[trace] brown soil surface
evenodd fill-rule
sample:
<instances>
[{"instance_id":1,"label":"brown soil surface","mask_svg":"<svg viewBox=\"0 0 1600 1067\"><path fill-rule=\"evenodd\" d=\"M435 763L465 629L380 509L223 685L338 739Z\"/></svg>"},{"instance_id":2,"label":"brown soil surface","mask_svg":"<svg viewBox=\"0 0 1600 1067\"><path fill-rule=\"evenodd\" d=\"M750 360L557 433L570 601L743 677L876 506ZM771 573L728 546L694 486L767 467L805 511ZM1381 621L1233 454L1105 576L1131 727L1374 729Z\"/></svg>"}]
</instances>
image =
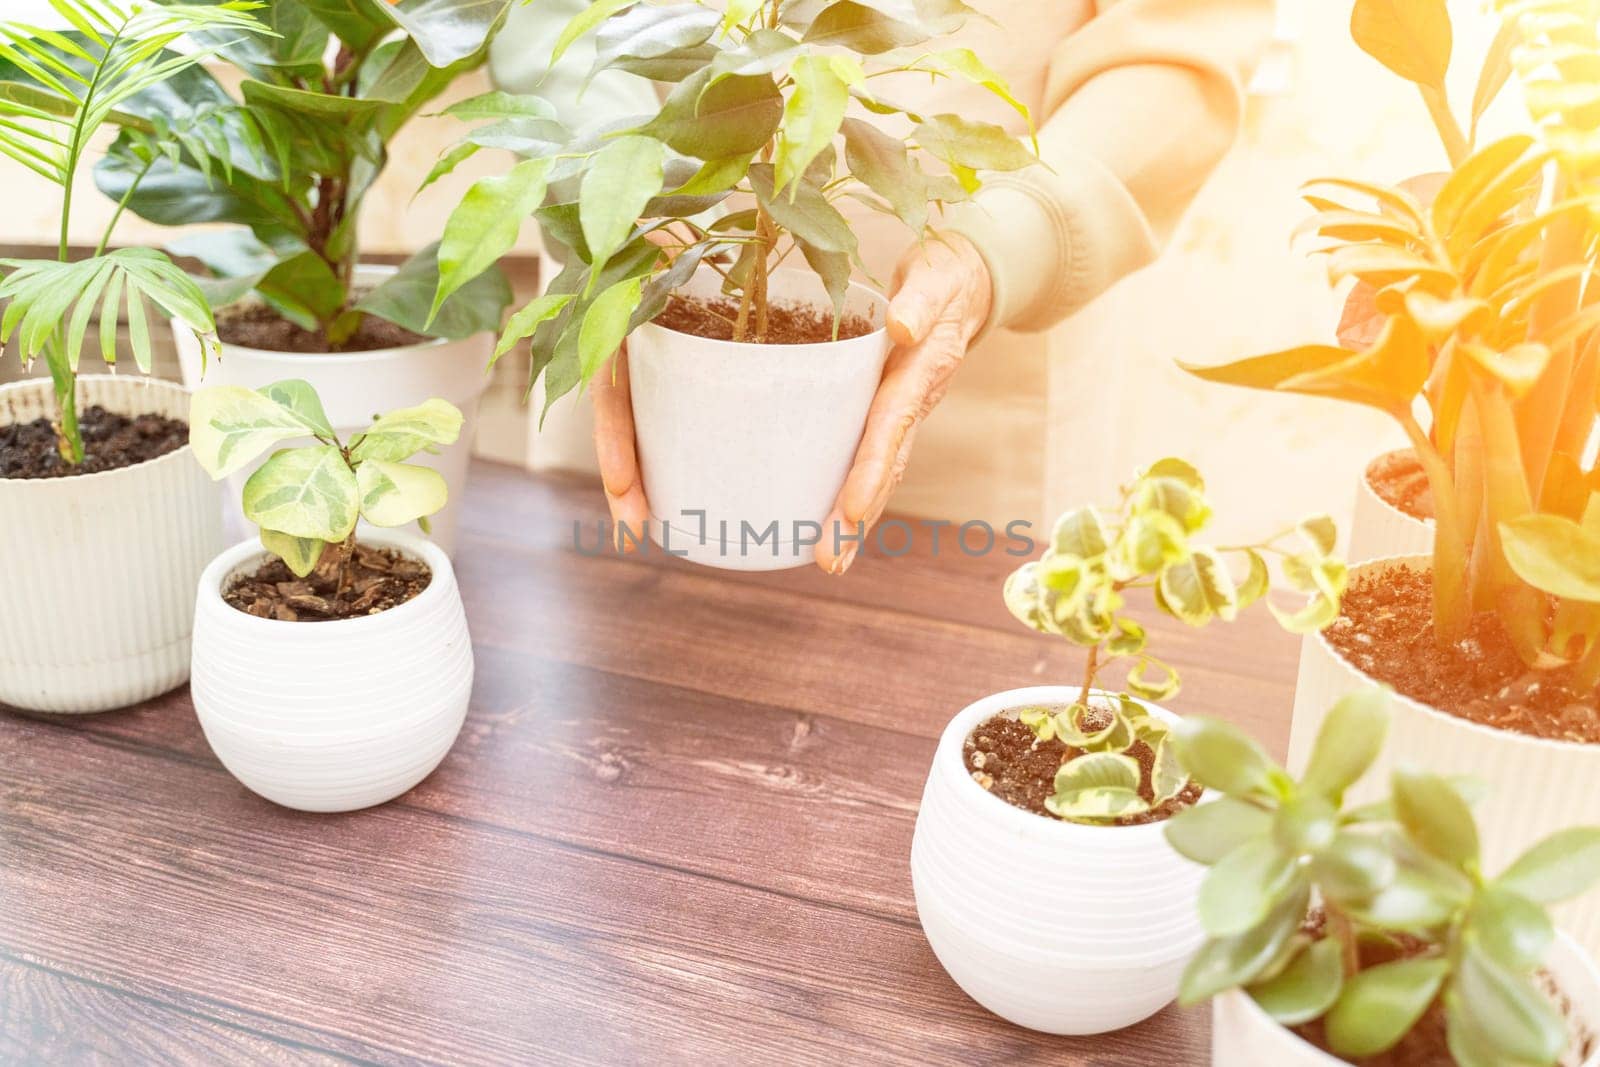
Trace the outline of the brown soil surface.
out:
<instances>
[{"instance_id":1,"label":"brown soil surface","mask_svg":"<svg viewBox=\"0 0 1600 1067\"><path fill-rule=\"evenodd\" d=\"M267 561L252 575L236 577L225 589L222 597L230 606L254 616L292 622L337 620L377 614L412 600L429 586L432 574L427 565L392 550L356 545L350 566L344 569L342 549L326 548L316 568L306 579L299 579L277 557Z\"/></svg>"},{"instance_id":2,"label":"brown soil surface","mask_svg":"<svg viewBox=\"0 0 1600 1067\"><path fill-rule=\"evenodd\" d=\"M271 309L261 304L245 304L220 312L217 317L218 335L223 342L263 351L312 354L359 352L414 345L426 342L427 338L371 314L364 315L356 333L341 345L330 347L321 332L306 329L284 319Z\"/></svg>"},{"instance_id":3,"label":"brown soil surface","mask_svg":"<svg viewBox=\"0 0 1600 1067\"><path fill-rule=\"evenodd\" d=\"M732 340L739 305L731 299L708 300L674 295L654 322L667 329L704 338L727 341ZM767 336L764 343L774 345L822 343L833 340L833 319L830 311L803 304L774 304L770 306ZM843 340L866 335L875 329L870 321L861 315L848 315L840 320L838 339ZM752 314L748 342L754 343L754 318Z\"/></svg>"},{"instance_id":4,"label":"brown soil surface","mask_svg":"<svg viewBox=\"0 0 1600 1067\"><path fill-rule=\"evenodd\" d=\"M1008 711L994 716L979 725L966 739L963 752L965 766L979 785L1013 806L1062 822L1045 807L1044 801L1054 793L1054 777L1061 764L1083 753L1057 740L1040 742L1032 730ZM1162 821L1197 802L1203 790L1192 781L1178 794L1150 812L1116 819L1115 825L1128 826ZM1153 796L1150 778L1154 752L1141 741L1126 751L1142 765L1140 792L1149 801Z\"/></svg>"},{"instance_id":5,"label":"brown soil surface","mask_svg":"<svg viewBox=\"0 0 1600 1067\"><path fill-rule=\"evenodd\" d=\"M1411 517L1430 521L1434 516L1431 489L1421 465L1410 450L1401 450L1380 456L1369 465L1366 472L1368 483L1380 498Z\"/></svg>"},{"instance_id":6,"label":"brown soil surface","mask_svg":"<svg viewBox=\"0 0 1600 1067\"><path fill-rule=\"evenodd\" d=\"M55 430L47 418L0 426L0 479L54 478L116 470L154 459L183 447L188 442L188 427L185 422L152 414L129 416L108 411L97 404L79 412L79 423L86 453L81 464L73 467L60 456Z\"/></svg>"},{"instance_id":7,"label":"brown soil surface","mask_svg":"<svg viewBox=\"0 0 1600 1067\"><path fill-rule=\"evenodd\" d=\"M1529 671L1493 614L1476 617L1466 638L1449 649L1440 649L1435 640L1432 619L1432 581L1427 570L1401 567L1382 575L1363 575L1353 580L1343 602L1343 614L1325 633L1331 645L1355 667L1413 699L1470 721L1548 739L1600 743L1600 694L1576 692L1565 685L1566 671Z\"/></svg>"}]
</instances>

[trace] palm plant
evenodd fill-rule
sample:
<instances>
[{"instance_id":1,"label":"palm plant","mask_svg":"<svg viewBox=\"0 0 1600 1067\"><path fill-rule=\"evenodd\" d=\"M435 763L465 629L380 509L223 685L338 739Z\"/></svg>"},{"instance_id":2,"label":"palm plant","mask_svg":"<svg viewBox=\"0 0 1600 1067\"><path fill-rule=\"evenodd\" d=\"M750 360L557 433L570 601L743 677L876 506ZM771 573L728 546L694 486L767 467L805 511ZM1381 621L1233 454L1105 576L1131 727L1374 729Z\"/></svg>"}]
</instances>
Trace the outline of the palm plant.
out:
<instances>
[{"instance_id":1,"label":"palm plant","mask_svg":"<svg viewBox=\"0 0 1600 1067\"><path fill-rule=\"evenodd\" d=\"M1318 213L1301 228L1322 238L1333 282L1354 281L1339 345L1305 345L1216 367L1187 367L1206 380L1342 399L1384 410L1402 427L1429 481L1435 508L1434 628L1442 645L1461 640L1477 612L1495 612L1524 660L1535 669L1569 668L1580 690L1600 686L1600 473L1588 448L1600 408L1600 287L1593 283L1600 246L1600 4L1593 0L1496 0L1504 22L1484 64L1466 133L1443 95L1451 51L1451 23L1443 0L1401 4L1360 0L1351 25L1358 44L1422 91L1454 167L1431 198L1417 194L1425 181L1385 186L1335 177L1311 183L1304 197ZM1478 119L1513 73L1518 73L1539 134L1506 137L1474 150ZM1552 613L1549 596L1563 600Z\"/></svg>"},{"instance_id":2,"label":"palm plant","mask_svg":"<svg viewBox=\"0 0 1600 1067\"><path fill-rule=\"evenodd\" d=\"M0 293L9 303L0 322L0 344L16 335L24 362L43 355L51 374L59 415L56 421L61 454L72 465L81 462L85 448L78 428L75 385L85 336L91 320L98 321L102 360L115 366L118 314L125 310L133 355L139 370L149 373L152 352L145 307L146 299L207 338L215 329L205 298L193 281L161 253L147 248L106 249L122 211L115 211L89 258L69 259L74 183L94 132L108 124L150 136L155 125L122 109L130 100L203 61L223 44L262 33L266 29L247 13L263 5L246 0L160 7L109 0L50 0L52 7L73 29L63 32L16 22L0 22L0 152L62 188L56 259L0 259L6 273ZM204 32L215 42L178 55L169 49L180 39Z\"/></svg>"}]
</instances>

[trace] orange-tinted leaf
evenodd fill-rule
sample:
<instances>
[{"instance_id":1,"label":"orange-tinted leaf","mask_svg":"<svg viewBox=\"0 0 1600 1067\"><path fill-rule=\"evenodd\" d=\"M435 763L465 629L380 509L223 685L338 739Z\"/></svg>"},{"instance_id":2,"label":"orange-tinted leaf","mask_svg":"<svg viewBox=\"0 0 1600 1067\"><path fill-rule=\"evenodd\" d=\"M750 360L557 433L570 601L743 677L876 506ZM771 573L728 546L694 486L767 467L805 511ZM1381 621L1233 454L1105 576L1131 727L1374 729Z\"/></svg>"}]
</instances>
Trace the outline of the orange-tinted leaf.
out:
<instances>
[{"instance_id":1,"label":"orange-tinted leaf","mask_svg":"<svg viewBox=\"0 0 1600 1067\"><path fill-rule=\"evenodd\" d=\"M1551 350L1543 344L1531 343L1520 344L1501 352L1479 344L1468 342L1460 345L1459 350L1508 389L1514 398L1521 399L1532 389L1550 363Z\"/></svg>"},{"instance_id":2,"label":"orange-tinted leaf","mask_svg":"<svg viewBox=\"0 0 1600 1067\"><path fill-rule=\"evenodd\" d=\"M1465 325L1469 327L1486 322L1491 315L1491 309L1484 301L1470 298L1442 298L1421 290L1414 290L1404 294L1403 299L1406 311L1430 340L1437 340L1453 334Z\"/></svg>"},{"instance_id":3,"label":"orange-tinted leaf","mask_svg":"<svg viewBox=\"0 0 1600 1067\"><path fill-rule=\"evenodd\" d=\"M1437 288L1445 293L1454 288L1455 280L1453 275L1417 253L1384 245L1351 245L1334 249L1329 254L1329 272L1331 280L1336 283L1352 275L1381 288L1414 278L1414 284Z\"/></svg>"},{"instance_id":4,"label":"orange-tinted leaf","mask_svg":"<svg viewBox=\"0 0 1600 1067\"><path fill-rule=\"evenodd\" d=\"M1343 177L1326 177L1314 179L1302 186L1302 196L1309 201L1312 195L1309 190L1325 187L1355 192L1372 198L1380 204L1421 225L1425 221L1422 208L1415 196L1401 188L1390 188Z\"/></svg>"},{"instance_id":5,"label":"orange-tinted leaf","mask_svg":"<svg viewBox=\"0 0 1600 1067\"><path fill-rule=\"evenodd\" d=\"M1378 307L1378 288L1364 281L1358 281L1348 294L1337 330L1337 338L1343 347L1350 350L1364 350L1376 341L1382 330L1386 316Z\"/></svg>"},{"instance_id":6,"label":"orange-tinted leaf","mask_svg":"<svg viewBox=\"0 0 1600 1067\"><path fill-rule=\"evenodd\" d=\"M1449 234L1467 207L1510 167L1525 155L1534 142L1531 136L1519 134L1501 139L1479 150L1451 174L1432 204L1431 211L1435 229L1442 234Z\"/></svg>"},{"instance_id":7,"label":"orange-tinted leaf","mask_svg":"<svg viewBox=\"0 0 1600 1067\"><path fill-rule=\"evenodd\" d=\"M1324 210L1304 221L1293 232L1291 240L1296 240L1308 233L1344 241L1380 241L1401 248L1410 248L1421 238L1415 225L1383 215L1367 212L1344 210Z\"/></svg>"},{"instance_id":8,"label":"orange-tinted leaf","mask_svg":"<svg viewBox=\"0 0 1600 1067\"><path fill-rule=\"evenodd\" d=\"M1307 345L1218 365L1207 366L1178 361L1178 365L1188 373L1207 381L1273 391L1292 378L1337 364L1351 355L1346 349L1323 345Z\"/></svg>"},{"instance_id":9,"label":"orange-tinted leaf","mask_svg":"<svg viewBox=\"0 0 1600 1067\"><path fill-rule=\"evenodd\" d=\"M1281 388L1306 394L1327 396L1365 404L1389 411L1407 410L1425 385L1430 368L1427 348L1417 325L1405 317L1395 317L1387 322L1377 342L1365 351L1348 355L1337 363L1306 372L1282 382Z\"/></svg>"},{"instance_id":10,"label":"orange-tinted leaf","mask_svg":"<svg viewBox=\"0 0 1600 1067\"><path fill-rule=\"evenodd\" d=\"M1449 66L1452 48L1452 28L1445 0L1357 0L1352 12L1350 32L1357 45L1402 78L1425 86L1442 86Z\"/></svg>"}]
</instances>

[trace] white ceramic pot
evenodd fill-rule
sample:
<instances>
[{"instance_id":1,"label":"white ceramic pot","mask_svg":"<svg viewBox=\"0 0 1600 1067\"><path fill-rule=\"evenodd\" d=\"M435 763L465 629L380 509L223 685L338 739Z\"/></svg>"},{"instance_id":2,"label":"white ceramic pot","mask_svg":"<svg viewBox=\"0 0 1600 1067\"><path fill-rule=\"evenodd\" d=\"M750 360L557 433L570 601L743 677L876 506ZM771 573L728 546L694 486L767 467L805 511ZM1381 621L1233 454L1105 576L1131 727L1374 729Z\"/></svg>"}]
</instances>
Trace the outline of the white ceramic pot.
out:
<instances>
[{"instance_id":1,"label":"white ceramic pot","mask_svg":"<svg viewBox=\"0 0 1600 1067\"><path fill-rule=\"evenodd\" d=\"M1481 725L1445 713L1404 696L1394 696L1387 744L1372 769L1348 794L1358 803L1385 794L1392 769L1405 764L1442 774L1474 776L1489 786L1489 796L1477 811L1486 871L1497 872L1533 843L1554 831L1581 824L1600 825L1600 745L1547 740ZM1342 696L1376 683L1337 652L1322 634L1311 634L1303 642L1290 737L1288 768L1296 775L1303 770L1326 713ZM1600 954L1600 895L1591 894L1554 909L1559 923L1591 954ZM1404 565L1425 569L1432 564L1427 556L1412 556L1368 562L1352 569L1352 578Z\"/></svg>"},{"instance_id":2,"label":"white ceramic pot","mask_svg":"<svg viewBox=\"0 0 1600 1067\"><path fill-rule=\"evenodd\" d=\"M651 534L664 548L699 563L728 569L769 570L811 564L822 528L852 462L889 348L883 297L862 286L852 284L845 313L865 316L879 328L866 335L836 342L800 345L760 345L703 339L645 323L628 338L632 402L643 481L652 512ZM809 272L781 269L771 276L771 299L831 307L818 280ZM720 277L704 270L683 291L690 295L719 296Z\"/></svg>"},{"instance_id":3,"label":"white ceramic pot","mask_svg":"<svg viewBox=\"0 0 1600 1067\"><path fill-rule=\"evenodd\" d=\"M205 565L223 547L220 489L210 482L186 446L156 459L118 470L54 479L0 479L0 702L33 711L65 713L97 712L134 704L179 686L188 675L194 585ZM190 394L174 383L134 376L84 375L77 386L80 411L96 404L122 414L153 414L187 420ZM56 412L50 381L36 379L0 386L0 423L29 422Z\"/></svg>"},{"instance_id":4,"label":"white ceramic pot","mask_svg":"<svg viewBox=\"0 0 1600 1067\"><path fill-rule=\"evenodd\" d=\"M1074 687L1044 686L1002 692L977 701L951 720L940 739L918 814L911 855L912 879L919 917L931 947L953 980L983 1007L1018 1025L1056 1034L1089 1034L1115 1030L1147 1018L1175 999L1182 970L1203 939L1195 899L1205 869L1179 856L1166 842L1162 823L1131 827L1097 827L1067 823L1015 808L974 783L963 762L963 744L973 728L997 713L1031 704L1071 703L1079 693Z\"/></svg>"},{"instance_id":5,"label":"white ceramic pot","mask_svg":"<svg viewBox=\"0 0 1600 1067\"><path fill-rule=\"evenodd\" d=\"M489 332L457 341L433 340L413 346L360 352L308 354L264 351L223 343L220 356L207 361L203 373L200 345L191 332L178 326L173 332L183 378L188 387L235 385L256 389L284 379L305 379L319 392L328 418L343 439L367 427L375 415L438 397L455 405L465 417L459 440L435 454L421 453L409 461L439 470L449 486L450 503L431 519L432 539L450 553L454 553L460 504L466 486L479 402L489 383L487 368L494 338ZM236 538L255 534L238 509L243 483L266 457L231 477L227 513L230 531ZM357 269L357 285L374 285L396 272L394 267L373 265ZM291 447L299 442L289 441L278 447Z\"/></svg>"},{"instance_id":6,"label":"white ceramic pot","mask_svg":"<svg viewBox=\"0 0 1600 1067\"><path fill-rule=\"evenodd\" d=\"M382 803L405 793L434 770L452 746L464 720L473 680L473 654L461 598L449 559L439 546L409 532L374 530L359 537L363 544L391 547L425 561L433 578L422 594L393 609L368 617L320 622L287 622L254 617L227 605L220 593L233 575L255 569L266 556L257 542L244 542L222 553L206 568L198 587L191 693L197 715L216 757L249 789L281 805L307 811L349 811Z\"/></svg>"},{"instance_id":7,"label":"white ceramic pot","mask_svg":"<svg viewBox=\"0 0 1600 1067\"><path fill-rule=\"evenodd\" d=\"M1432 553L1434 528L1432 521L1414 517L1385 500L1374 490L1369 476L1372 469L1387 456L1380 456L1360 475L1350 533L1348 558L1353 562Z\"/></svg>"},{"instance_id":8,"label":"white ceramic pot","mask_svg":"<svg viewBox=\"0 0 1600 1067\"><path fill-rule=\"evenodd\" d=\"M1213 999L1212 1040L1212 1064L1216 1067L1346 1067L1346 1062L1317 1048L1275 1022L1247 993L1234 989ZM1560 932L1545 964L1570 1003L1572 1015L1593 1029L1600 1025L1600 972L1572 938ZM1575 1063L1574 1067L1600 1067L1600 1049Z\"/></svg>"}]
</instances>

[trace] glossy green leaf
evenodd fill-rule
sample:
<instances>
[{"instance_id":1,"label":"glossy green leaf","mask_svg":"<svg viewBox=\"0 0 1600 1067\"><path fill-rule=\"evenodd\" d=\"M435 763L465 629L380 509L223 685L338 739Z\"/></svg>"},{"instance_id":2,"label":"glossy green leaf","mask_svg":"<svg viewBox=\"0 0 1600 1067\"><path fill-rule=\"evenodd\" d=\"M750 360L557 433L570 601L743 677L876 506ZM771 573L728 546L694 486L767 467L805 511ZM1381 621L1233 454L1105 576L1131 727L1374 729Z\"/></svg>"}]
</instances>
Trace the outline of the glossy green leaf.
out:
<instances>
[{"instance_id":1,"label":"glossy green leaf","mask_svg":"<svg viewBox=\"0 0 1600 1067\"><path fill-rule=\"evenodd\" d=\"M1297 789L1281 801L1273 820L1272 836L1278 847L1286 853L1297 857L1323 850L1333 843L1339 828L1338 812L1326 798Z\"/></svg>"},{"instance_id":2,"label":"glossy green leaf","mask_svg":"<svg viewBox=\"0 0 1600 1067\"><path fill-rule=\"evenodd\" d=\"M1302 881L1284 895L1277 907L1260 923L1244 933L1228 938L1216 938L1206 941L1187 966L1180 981L1179 1004L1189 1006L1200 1003L1226 990L1251 984L1276 960L1304 921L1309 900L1309 892Z\"/></svg>"},{"instance_id":3,"label":"glossy green leaf","mask_svg":"<svg viewBox=\"0 0 1600 1067\"><path fill-rule=\"evenodd\" d=\"M364 295L355 305L356 309L373 314L419 334L454 340L498 329L504 310L513 297L510 283L499 267L490 267L455 291L430 316L430 307L439 286L438 241L423 248L403 264L398 272Z\"/></svg>"},{"instance_id":4,"label":"glossy green leaf","mask_svg":"<svg viewBox=\"0 0 1600 1067\"><path fill-rule=\"evenodd\" d=\"M305 578L314 569L327 543L321 539L296 537L262 527L259 531L259 538L264 549L281 559L297 577Z\"/></svg>"},{"instance_id":5,"label":"glossy green leaf","mask_svg":"<svg viewBox=\"0 0 1600 1067\"><path fill-rule=\"evenodd\" d=\"M894 211L897 217L915 234L921 234L927 225L930 192L926 176L911 159L904 140L886 134L867 122L854 118L845 118L840 125L845 141L846 160L851 174L884 200Z\"/></svg>"},{"instance_id":6,"label":"glossy green leaf","mask_svg":"<svg viewBox=\"0 0 1600 1067\"><path fill-rule=\"evenodd\" d=\"M857 251L857 240L854 230L836 208L829 203L818 188L804 180L781 193L774 191L775 171L768 164L755 164L750 167L749 181L759 201L779 226L823 251L852 255Z\"/></svg>"},{"instance_id":7,"label":"glossy green leaf","mask_svg":"<svg viewBox=\"0 0 1600 1067\"><path fill-rule=\"evenodd\" d=\"M1397 817L1411 840L1424 850L1458 867L1476 866L1479 856L1479 843L1476 825L1469 806L1447 780L1439 776L1403 768L1396 771L1392 778L1392 789Z\"/></svg>"},{"instance_id":8,"label":"glossy green leaf","mask_svg":"<svg viewBox=\"0 0 1600 1067\"><path fill-rule=\"evenodd\" d=\"M558 315L575 297L571 294L547 293L536 298L511 315L498 340L490 362L490 367L517 343L531 336L544 323Z\"/></svg>"},{"instance_id":9,"label":"glossy green leaf","mask_svg":"<svg viewBox=\"0 0 1600 1067\"><path fill-rule=\"evenodd\" d=\"M849 98L848 86L829 57L809 52L796 58L789 69L793 86L785 104L783 120L775 161L775 184L779 190L786 190L832 141L839 131Z\"/></svg>"},{"instance_id":10,"label":"glossy green leaf","mask_svg":"<svg viewBox=\"0 0 1600 1067\"><path fill-rule=\"evenodd\" d=\"M859 54L873 55L919 43L928 38L920 28L853 0L838 0L823 9L804 34L805 43L820 46L837 46Z\"/></svg>"},{"instance_id":11,"label":"glossy green leaf","mask_svg":"<svg viewBox=\"0 0 1600 1067\"><path fill-rule=\"evenodd\" d=\"M1313 856L1310 868L1312 878L1325 898L1339 905L1367 901L1394 881L1397 874L1397 865L1391 852L1377 836L1341 830L1332 841Z\"/></svg>"},{"instance_id":12,"label":"glossy green leaf","mask_svg":"<svg viewBox=\"0 0 1600 1067\"><path fill-rule=\"evenodd\" d=\"M1234 797L1223 797L1188 808L1167 820L1163 831L1170 845L1182 855L1198 863L1209 865L1214 864L1251 839L1264 836L1269 832L1272 818L1269 812L1260 807Z\"/></svg>"},{"instance_id":13,"label":"glossy green leaf","mask_svg":"<svg viewBox=\"0 0 1600 1067\"><path fill-rule=\"evenodd\" d=\"M1195 548L1186 559L1170 564L1159 574L1158 585L1161 606L1182 621L1191 626L1202 626L1216 617L1228 622L1237 615L1238 603L1237 588L1224 563L1213 550Z\"/></svg>"},{"instance_id":14,"label":"glossy green leaf","mask_svg":"<svg viewBox=\"0 0 1600 1067\"><path fill-rule=\"evenodd\" d=\"M513 0L402 0L385 6L387 15L409 34L431 66L442 68L466 59L483 49L511 6Z\"/></svg>"},{"instance_id":15,"label":"glossy green leaf","mask_svg":"<svg viewBox=\"0 0 1600 1067\"><path fill-rule=\"evenodd\" d=\"M661 142L647 136L629 135L613 139L592 156L581 181L579 211L581 224L591 263L602 265L626 242L648 202L662 190L666 149Z\"/></svg>"},{"instance_id":16,"label":"glossy green leaf","mask_svg":"<svg viewBox=\"0 0 1600 1067\"><path fill-rule=\"evenodd\" d=\"M1412 1028L1437 995L1450 968L1446 960L1434 958L1402 960L1366 968L1346 980L1340 994L1325 1019L1329 1047L1342 1056L1371 1056L1389 1049Z\"/></svg>"},{"instance_id":17,"label":"glossy green leaf","mask_svg":"<svg viewBox=\"0 0 1600 1067\"><path fill-rule=\"evenodd\" d=\"M1296 1026L1319 1017L1330 1008L1340 995L1344 980L1341 947L1337 941L1325 938L1311 943L1292 960L1286 968L1273 978L1251 986L1249 992L1259 1006L1283 1027Z\"/></svg>"},{"instance_id":18,"label":"glossy green leaf","mask_svg":"<svg viewBox=\"0 0 1600 1067\"><path fill-rule=\"evenodd\" d=\"M582 377L586 380L615 355L626 336L630 318L642 299L642 279L633 276L616 283L600 293L586 311L578 335L578 349Z\"/></svg>"},{"instance_id":19,"label":"glossy green leaf","mask_svg":"<svg viewBox=\"0 0 1600 1067\"><path fill-rule=\"evenodd\" d=\"M261 394L290 412L312 433L331 440L335 437L335 432L325 412L319 396L309 382L297 379L291 379L270 384L260 390Z\"/></svg>"},{"instance_id":20,"label":"glossy green leaf","mask_svg":"<svg viewBox=\"0 0 1600 1067\"><path fill-rule=\"evenodd\" d=\"M438 512L448 501L448 489L444 478L435 470L415 464L398 463L374 459L361 463L355 472L361 496L361 516L374 525L382 527L402 526Z\"/></svg>"},{"instance_id":21,"label":"glossy green leaf","mask_svg":"<svg viewBox=\"0 0 1600 1067\"><path fill-rule=\"evenodd\" d=\"M307 435L309 426L296 414L261 393L238 386L220 386L200 389L193 396L189 413L190 443L197 460L212 478L221 479L249 464L275 444Z\"/></svg>"},{"instance_id":22,"label":"glossy green leaf","mask_svg":"<svg viewBox=\"0 0 1600 1067\"><path fill-rule=\"evenodd\" d=\"M1588 603L1600 603L1600 535L1587 531L1576 522L1563 516L1544 514L1530 514L1500 524L1499 530L1506 560L1523 581L1552 595Z\"/></svg>"},{"instance_id":23,"label":"glossy green leaf","mask_svg":"<svg viewBox=\"0 0 1600 1067\"><path fill-rule=\"evenodd\" d=\"M1273 795L1286 777L1255 740L1235 726L1215 719L1193 716L1181 720L1174 730L1180 759L1193 777L1207 788L1238 796L1252 794Z\"/></svg>"},{"instance_id":24,"label":"glossy green leaf","mask_svg":"<svg viewBox=\"0 0 1600 1067\"><path fill-rule=\"evenodd\" d=\"M553 46L549 59L549 66L553 67L565 52L580 38L596 30L603 22L619 12L634 6L637 0L595 0L566 24Z\"/></svg>"},{"instance_id":25,"label":"glossy green leaf","mask_svg":"<svg viewBox=\"0 0 1600 1067\"><path fill-rule=\"evenodd\" d=\"M1496 885L1535 902L1545 904L1557 903L1583 894L1600 882L1600 827L1574 827L1554 833L1535 844L1515 860L1496 880Z\"/></svg>"},{"instance_id":26,"label":"glossy green leaf","mask_svg":"<svg viewBox=\"0 0 1600 1067\"><path fill-rule=\"evenodd\" d=\"M446 299L489 268L514 245L522 225L544 198L549 160L536 159L519 162L506 174L479 179L464 195L446 223L437 254L439 277L429 313L430 320L437 314Z\"/></svg>"},{"instance_id":27,"label":"glossy green leaf","mask_svg":"<svg viewBox=\"0 0 1600 1067\"><path fill-rule=\"evenodd\" d=\"M350 453L352 462L361 463L371 460L394 462L406 460L420 451L454 443L458 438L464 420L460 410L443 399L432 398L419 405L395 410L377 417L365 431L353 438Z\"/></svg>"},{"instance_id":28,"label":"glossy green leaf","mask_svg":"<svg viewBox=\"0 0 1600 1067\"><path fill-rule=\"evenodd\" d=\"M1320 727L1301 782L1302 788L1337 801L1347 789L1364 775L1381 752L1388 731L1390 698L1386 690L1370 688L1346 695L1331 709Z\"/></svg>"},{"instance_id":29,"label":"glossy green leaf","mask_svg":"<svg viewBox=\"0 0 1600 1067\"><path fill-rule=\"evenodd\" d=\"M969 119L953 114L936 114L915 125L912 138L927 152L953 166L986 171L1014 171L1026 168L1038 162L1037 158L1016 138L997 125Z\"/></svg>"},{"instance_id":30,"label":"glossy green leaf","mask_svg":"<svg viewBox=\"0 0 1600 1067\"><path fill-rule=\"evenodd\" d=\"M247 479L241 499L245 517L259 526L292 536L334 542L343 541L355 527L361 502L356 477L336 445L317 445L277 451Z\"/></svg>"},{"instance_id":31,"label":"glossy green leaf","mask_svg":"<svg viewBox=\"0 0 1600 1067\"><path fill-rule=\"evenodd\" d=\"M1549 915L1541 905L1502 887L1488 886L1475 896L1467 911L1463 927L1466 936L1474 939L1491 958L1503 966L1519 972L1532 971L1541 964L1555 937L1555 930Z\"/></svg>"},{"instance_id":32,"label":"glossy green leaf","mask_svg":"<svg viewBox=\"0 0 1600 1067\"><path fill-rule=\"evenodd\" d=\"M682 154L705 160L754 154L769 142L781 123L785 103L772 76L732 76L709 85L709 71L680 83L668 96L657 116L637 132L656 138Z\"/></svg>"},{"instance_id":33,"label":"glossy green leaf","mask_svg":"<svg viewBox=\"0 0 1600 1067\"><path fill-rule=\"evenodd\" d=\"M1492 1041L1504 1063L1554 1063L1567 1044L1567 1029L1560 1013L1529 978L1495 960L1479 945L1469 940L1457 966L1453 985L1462 1007Z\"/></svg>"},{"instance_id":34,"label":"glossy green leaf","mask_svg":"<svg viewBox=\"0 0 1600 1067\"><path fill-rule=\"evenodd\" d=\"M1210 869L1201 884L1198 901L1199 916L1208 936L1223 938L1241 934L1262 922L1292 888L1296 871L1294 856L1285 853L1271 837L1262 836L1250 839L1225 855Z\"/></svg>"},{"instance_id":35,"label":"glossy green leaf","mask_svg":"<svg viewBox=\"0 0 1600 1067\"><path fill-rule=\"evenodd\" d=\"M643 5L635 6L601 24L595 34L596 54L593 71L606 70L621 58L654 59L706 42L721 23L721 15L709 7L687 4L661 6Z\"/></svg>"}]
</instances>

